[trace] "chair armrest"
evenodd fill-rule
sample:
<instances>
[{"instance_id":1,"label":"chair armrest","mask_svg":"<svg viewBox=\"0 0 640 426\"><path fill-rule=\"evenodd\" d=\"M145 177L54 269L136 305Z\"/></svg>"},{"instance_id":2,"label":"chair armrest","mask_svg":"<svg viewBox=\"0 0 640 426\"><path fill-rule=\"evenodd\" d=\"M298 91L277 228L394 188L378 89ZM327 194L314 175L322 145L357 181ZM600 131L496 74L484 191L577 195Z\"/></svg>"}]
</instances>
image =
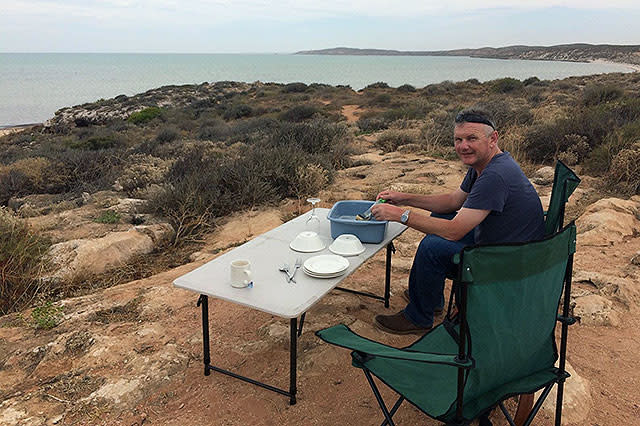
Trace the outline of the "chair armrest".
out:
<instances>
[{"instance_id":1,"label":"chair armrest","mask_svg":"<svg viewBox=\"0 0 640 426\"><path fill-rule=\"evenodd\" d=\"M456 354L445 354L413 351L404 349L399 349L373 341L358 335L343 324L338 325L322 330L316 332L316 335L328 343L345 348L353 350L358 353L363 363L375 357L429 363L450 365L456 367L469 368L473 368L473 360L469 359L460 360Z\"/></svg>"}]
</instances>

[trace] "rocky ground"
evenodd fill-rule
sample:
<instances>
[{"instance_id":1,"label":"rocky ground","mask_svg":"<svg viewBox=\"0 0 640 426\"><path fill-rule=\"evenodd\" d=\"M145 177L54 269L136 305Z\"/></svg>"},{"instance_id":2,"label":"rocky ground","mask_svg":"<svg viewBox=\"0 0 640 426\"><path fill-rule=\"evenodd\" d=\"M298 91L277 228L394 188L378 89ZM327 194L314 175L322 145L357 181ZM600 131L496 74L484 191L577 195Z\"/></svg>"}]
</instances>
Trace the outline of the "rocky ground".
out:
<instances>
[{"instance_id":1,"label":"rocky ground","mask_svg":"<svg viewBox=\"0 0 640 426\"><path fill-rule=\"evenodd\" d=\"M63 321L51 330L36 329L25 322L31 311L0 317L0 425L91 424L118 425L160 424L165 425L331 425L336 424L369 425L381 422L376 403L360 371L351 367L348 351L322 343L313 332L342 321L365 336L394 345L407 345L416 337L388 335L371 326L375 314L399 310L413 253L422 235L410 230L399 238L393 262L391 308L387 311L379 301L335 291L308 312L303 335L299 340L298 403L291 407L284 397L220 375L203 376L201 322L195 294L174 287L171 281L235 246L278 225L299 211L298 202L290 201L274 207L235 214L212 234L202 250L192 255L193 262L156 275L82 296L61 300ZM571 425L640 425L640 375L638 371L640 331L640 289L640 198L598 200L587 178L571 199L567 215L578 220L578 250L575 260L574 314L580 317L580 323L571 328L568 354L574 377L568 381L564 421ZM210 299L212 362L281 387L287 387L288 321L222 301ZM141 254L169 232L160 224L147 224L145 228L120 225L98 226L91 220L107 204L124 214L136 214L134 201L113 201L113 193L93 194L81 206L59 212L53 210L29 219L34 226L53 231L66 228L71 238L58 237L60 244L67 245L68 260L61 263L68 270L93 266L108 269L118 264L117 254L139 242ZM465 172L459 164L410 152L379 154L363 139L362 159L372 163L340 171L335 183L319 195L325 208L342 199L369 199L389 184L395 189L428 193L454 189ZM385 256L379 254L346 280L345 287L381 292ZM437 424L406 403L397 414L398 424ZM548 202L553 170L541 169L533 179L543 200ZM545 409L535 424L552 425L552 414Z\"/></svg>"}]
</instances>

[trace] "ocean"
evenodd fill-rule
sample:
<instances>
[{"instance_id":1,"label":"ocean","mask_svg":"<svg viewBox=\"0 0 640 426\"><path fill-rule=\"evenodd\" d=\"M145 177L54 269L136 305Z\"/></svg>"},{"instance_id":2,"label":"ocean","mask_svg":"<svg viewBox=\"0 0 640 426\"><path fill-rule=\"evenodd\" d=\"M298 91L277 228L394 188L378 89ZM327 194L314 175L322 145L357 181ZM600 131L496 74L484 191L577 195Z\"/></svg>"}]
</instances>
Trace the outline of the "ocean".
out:
<instances>
[{"instance_id":1,"label":"ocean","mask_svg":"<svg viewBox=\"0 0 640 426\"><path fill-rule=\"evenodd\" d=\"M557 79L572 76L631 71L627 66L616 64L487 59L463 57L393 56L333 56L277 54L166 54L0 53L0 127L46 121L60 108L113 97L121 94L132 95L165 85L195 84L225 80L241 81L324 83L334 85L348 85L357 90L380 80L394 87L407 84L419 87L448 80L463 81L472 78L484 81L505 77L523 79L533 76L543 79Z\"/></svg>"}]
</instances>

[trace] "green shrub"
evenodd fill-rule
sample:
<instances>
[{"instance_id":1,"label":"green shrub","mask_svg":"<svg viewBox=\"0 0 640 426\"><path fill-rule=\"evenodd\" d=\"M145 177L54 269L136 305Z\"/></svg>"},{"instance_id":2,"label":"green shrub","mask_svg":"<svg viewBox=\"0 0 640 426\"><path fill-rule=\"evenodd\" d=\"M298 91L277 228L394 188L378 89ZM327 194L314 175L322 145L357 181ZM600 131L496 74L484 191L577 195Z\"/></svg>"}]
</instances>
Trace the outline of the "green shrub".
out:
<instances>
[{"instance_id":1,"label":"green shrub","mask_svg":"<svg viewBox=\"0 0 640 426\"><path fill-rule=\"evenodd\" d=\"M88 138L88 139L76 141L69 144L69 147L74 149L91 150L95 151L113 148L122 145L122 141L121 138L115 135L109 135L107 136L97 136Z\"/></svg>"},{"instance_id":2,"label":"green shrub","mask_svg":"<svg viewBox=\"0 0 640 426\"><path fill-rule=\"evenodd\" d=\"M617 191L630 195L639 194L640 192L640 160L640 142L627 149L623 149L615 155L611 164L610 170L607 176L607 182Z\"/></svg>"},{"instance_id":3,"label":"green shrub","mask_svg":"<svg viewBox=\"0 0 640 426\"><path fill-rule=\"evenodd\" d=\"M364 133L369 133L389 128L390 121L382 115L378 113L366 112L359 117L356 123L359 129Z\"/></svg>"},{"instance_id":4,"label":"green shrub","mask_svg":"<svg viewBox=\"0 0 640 426\"><path fill-rule=\"evenodd\" d=\"M528 86L533 84L536 83L540 82L540 80L537 76L533 76L526 79L522 82L524 86Z\"/></svg>"},{"instance_id":5,"label":"green shrub","mask_svg":"<svg viewBox=\"0 0 640 426\"><path fill-rule=\"evenodd\" d=\"M305 83L299 82L295 82L284 85L282 88L282 92L285 93L299 93L306 92L308 88L308 87Z\"/></svg>"},{"instance_id":6,"label":"green shrub","mask_svg":"<svg viewBox=\"0 0 640 426\"><path fill-rule=\"evenodd\" d=\"M138 125L147 123L157 118L161 117L163 112L161 108L153 106L155 107L148 107L141 110L133 113L128 117L127 121L134 124Z\"/></svg>"},{"instance_id":7,"label":"green shrub","mask_svg":"<svg viewBox=\"0 0 640 426\"><path fill-rule=\"evenodd\" d=\"M225 120L237 119L250 116L253 114L253 110L251 106L244 104L237 104L223 112L223 116Z\"/></svg>"},{"instance_id":8,"label":"green shrub","mask_svg":"<svg viewBox=\"0 0 640 426\"><path fill-rule=\"evenodd\" d=\"M513 78L509 77L505 78L494 80L490 82L491 90L498 93L510 93L520 89L524 86L520 80Z\"/></svg>"},{"instance_id":9,"label":"green shrub","mask_svg":"<svg viewBox=\"0 0 640 426\"><path fill-rule=\"evenodd\" d=\"M383 132L374 143L385 152L389 152L396 151L399 146L404 145L417 143L419 140L419 135L415 131L407 130L397 130L394 129Z\"/></svg>"},{"instance_id":10,"label":"green shrub","mask_svg":"<svg viewBox=\"0 0 640 426\"><path fill-rule=\"evenodd\" d=\"M593 106L617 100L623 96L623 91L621 88L611 85L604 85L594 84L586 87L583 92L582 100L584 105L589 106Z\"/></svg>"},{"instance_id":11,"label":"green shrub","mask_svg":"<svg viewBox=\"0 0 640 426\"><path fill-rule=\"evenodd\" d=\"M376 82L366 86L364 89L383 89L391 87L386 83L384 82Z\"/></svg>"},{"instance_id":12,"label":"green shrub","mask_svg":"<svg viewBox=\"0 0 640 426\"><path fill-rule=\"evenodd\" d=\"M225 122L219 119L213 119L205 122L201 127L198 133L198 138L202 140L223 140L227 138L230 134L230 130L229 125Z\"/></svg>"},{"instance_id":13,"label":"green shrub","mask_svg":"<svg viewBox=\"0 0 640 426\"><path fill-rule=\"evenodd\" d=\"M318 108L312 105L296 105L280 115L280 119L284 121L299 122L310 119L319 112Z\"/></svg>"},{"instance_id":14,"label":"green shrub","mask_svg":"<svg viewBox=\"0 0 640 426\"><path fill-rule=\"evenodd\" d=\"M102 212L99 217L94 220L94 221L98 223L109 224L114 224L119 223L121 218L120 214L112 210L107 210L103 212Z\"/></svg>"},{"instance_id":15,"label":"green shrub","mask_svg":"<svg viewBox=\"0 0 640 426\"><path fill-rule=\"evenodd\" d=\"M0 265L2 265L2 273L0 273L0 315L20 310L30 305L37 296L46 290L46 283L39 281L40 273L46 266L46 254L50 244L38 233L33 232L27 225L4 208L0 208Z\"/></svg>"},{"instance_id":16,"label":"green shrub","mask_svg":"<svg viewBox=\"0 0 640 426\"><path fill-rule=\"evenodd\" d=\"M396 90L400 92L408 93L412 93L416 92L416 88L413 86L409 84L406 84L399 86Z\"/></svg>"},{"instance_id":17,"label":"green shrub","mask_svg":"<svg viewBox=\"0 0 640 426\"><path fill-rule=\"evenodd\" d=\"M372 98L368 103L371 106L387 106L391 103L392 99L390 94L384 93L383 94L379 94Z\"/></svg>"},{"instance_id":18,"label":"green shrub","mask_svg":"<svg viewBox=\"0 0 640 426\"><path fill-rule=\"evenodd\" d=\"M175 128L169 127L164 127L166 128L161 129L159 133L157 134L156 139L158 142L165 143L171 142L175 140L180 136L179 132Z\"/></svg>"},{"instance_id":19,"label":"green shrub","mask_svg":"<svg viewBox=\"0 0 640 426\"><path fill-rule=\"evenodd\" d=\"M54 306L49 300L46 303L33 309L31 316L34 326L38 329L51 329L57 326L63 318L63 306Z\"/></svg>"}]
</instances>

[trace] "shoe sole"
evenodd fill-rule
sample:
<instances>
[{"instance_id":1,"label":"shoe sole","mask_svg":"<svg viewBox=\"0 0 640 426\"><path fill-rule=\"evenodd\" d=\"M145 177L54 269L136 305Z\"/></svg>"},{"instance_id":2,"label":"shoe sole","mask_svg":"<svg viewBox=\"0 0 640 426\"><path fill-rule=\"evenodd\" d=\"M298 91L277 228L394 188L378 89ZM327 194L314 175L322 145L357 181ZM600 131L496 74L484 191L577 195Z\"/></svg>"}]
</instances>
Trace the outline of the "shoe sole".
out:
<instances>
[{"instance_id":1,"label":"shoe sole","mask_svg":"<svg viewBox=\"0 0 640 426\"><path fill-rule=\"evenodd\" d=\"M406 290L401 293L401 297L404 298L402 299L408 303L410 303L410 299L407 293L408 293L408 290ZM443 313L444 309L442 308L435 308L434 310L434 314L437 315L439 315Z\"/></svg>"},{"instance_id":2,"label":"shoe sole","mask_svg":"<svg viewBox=\"0 0 640 426\"><path fill-rule=\"evenodd\" d=\"M388 328L380 323L376 320L374 320L374 323L376 327L385 332L392 334L402 335L413 334L424 334L430 330L432 329L430 328L425 328L409 330L396 330Z\"/></svg>"}]
</instances>

